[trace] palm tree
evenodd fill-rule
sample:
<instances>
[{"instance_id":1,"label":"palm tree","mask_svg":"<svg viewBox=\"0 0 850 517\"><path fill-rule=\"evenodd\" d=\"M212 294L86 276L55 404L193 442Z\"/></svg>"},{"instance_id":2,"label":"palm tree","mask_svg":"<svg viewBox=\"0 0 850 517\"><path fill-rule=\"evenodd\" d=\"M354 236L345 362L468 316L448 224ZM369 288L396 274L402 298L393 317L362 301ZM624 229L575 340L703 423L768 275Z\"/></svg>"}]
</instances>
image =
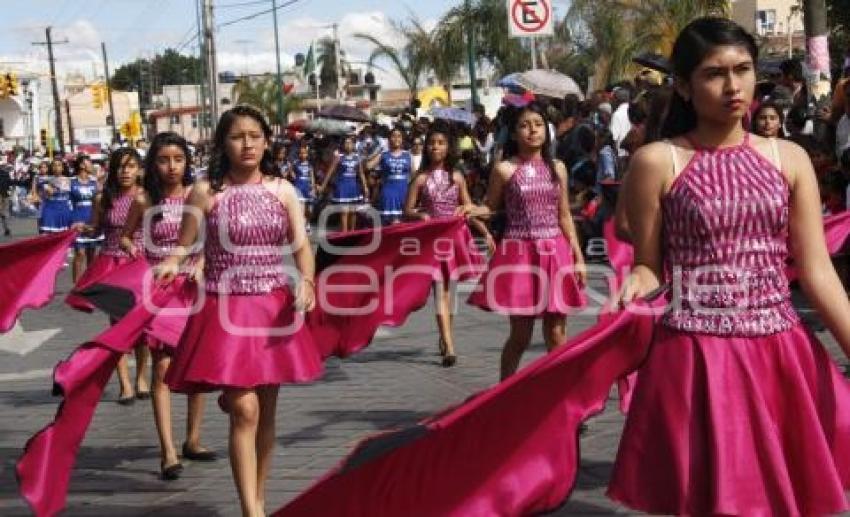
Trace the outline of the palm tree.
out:
<instances>
[{"instance_id":1,"label":"palm tree","mask_svg":"<svg viewBox=\"0 0 850 517\"><path fill-rule=\"evenodd\" d=\"M429 63L429 57L425 53L425 49L419 46L418 30L422 28L416 19L412 19L413 24L409 26L399 23L393 23L394 28L405 38L405 44L399 48L394 47L381 41L372 35L363 33L355 33L354 37L371 43L374 48L368 59L368 64L371 68L379 60L386 60L391 63L395 71L402 79L408 88L411 98L415 97L418 90L420 80Z\"/></svg>"},{"instance_id":2,"label":"palm tree","mask_svg":"<svg viewBox=\"0 0 850 517\"><path fill-rule=\"evenodd\" d=\"M644 36L647 49L657 52L665 56L669 56L677 36L686 25L696 18L707 15L728 15L729 3L724 0L654 0L652 1L629 1L630 7L636 14L635 31Z\"/></svg>"},{"instance_id":3,"label":"palm tree","mask_svg":"<svg viewBox=\"0 0 850 517\"><path fill-rule=\"evenodd\" d=\"M243 79L233 85L232 94L238 104L249 104L260 110L271 123L278 121L277 82L276 77L268 73L257 80ZM300 100L292 95L285 95L283 99L283 107L284 121L290 112L300 109Z\"/></svg>"},{"instance_id":4,"label":"palm tree","mask_svg":"<svg viewBox=\"0 0 850 517\"><path fill-rule=\"evenodd\" d=\"M339 52L339 63L340 71L337 70L337 64L336 47L337 43L333 38L325 37L318 40L317 59L321 84L320 92L322 96L329 97L335 97L339 87L339 80L340 76L345 77L350 73L351 68L346 59L345 53L340 47Z\"/></svg>"}]
</instances>

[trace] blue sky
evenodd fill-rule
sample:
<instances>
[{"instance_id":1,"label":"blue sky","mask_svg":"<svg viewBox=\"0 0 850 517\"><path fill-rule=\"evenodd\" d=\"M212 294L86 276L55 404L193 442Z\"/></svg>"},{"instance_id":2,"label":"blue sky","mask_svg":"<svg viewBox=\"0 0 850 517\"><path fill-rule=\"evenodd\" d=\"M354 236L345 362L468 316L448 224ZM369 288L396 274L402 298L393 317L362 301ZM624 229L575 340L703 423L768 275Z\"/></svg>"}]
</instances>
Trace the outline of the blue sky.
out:
<instances>
[{"instance_id":1,"label":"blue sky","mask_svg":"<svg viewBox=\"0 0 850 517\"><path fill-rule=\"evenodd\" d=\"M195 28L195 0L27 0L24 8L14 8L7 4L4 13L5 38L0 38L0 67L11 67L43 73L47 70L45 48L33 46L30 42L44 40L44 26L52 25L56 39L68 38L69 44L55 46L59 75L75 71L90 77L99 66L101 41L106 41L111 68L140 56L150 56L168 47L175 47L183 43L183 53L197 53L196 41L191 41ZM279 10L280 37L284 64L289 63L296 52L305 52L311 40L330 33L330 29L319 27L335 22L339 23L342 46L353 60L366 59L370 46L351 37L353 32L367 32L389 42L395 37L388 21L407 18L411 13L431 25L447 10L463 0L388 1L384 0L296 0L294 4ZM274 65L272 16L267 14L222 28L217 33L219 69L255 73L271 70ZM270 8L271 0L252 2L248 0L216 0L216 23L222 23ZM556 0L556 9L563 13L566 0Z\"/></svg>"}]
</instances>

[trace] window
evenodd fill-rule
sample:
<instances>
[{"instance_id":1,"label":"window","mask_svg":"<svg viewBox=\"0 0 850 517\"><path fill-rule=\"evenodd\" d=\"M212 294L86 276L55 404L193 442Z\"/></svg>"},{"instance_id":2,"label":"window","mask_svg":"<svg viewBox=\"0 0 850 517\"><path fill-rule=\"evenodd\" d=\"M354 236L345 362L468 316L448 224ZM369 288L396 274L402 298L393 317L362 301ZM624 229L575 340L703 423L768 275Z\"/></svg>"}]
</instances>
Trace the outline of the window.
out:
<instances>
[{"instance_id":1,"label":"window","mask_svg":"<svg viewBox=\"0 0 850 517\"><path fill-rule=\"evenodd\" d=\"M761 35L773 35L776 30L776 12L773 8L768 10L760 10L756 12L757 28L757 32Z\"/></svg>"},{"instance_id":2,"label":"window","mask_svg":"<svg viewBox=\"0 0 850 517\"><path fill-rule=\"evenodd\" d=\"M199 117L197 113L193 113L191 116L191 127L194 128L198 128L199 122Z\"/></svg>"},{"instance_id":3,"label":"window","mask_svg":"<svg viewBox=\"0 0 850 517\"><path fill-rule=\"evenodd\" d=\"M86 141L98 141L100 136L100 131L97 129L85 129L84 133L84 137Z\"/></svg>"},{"instance_id":4,"label":"window","mask_svg":"<svg viewBox=\"0 0 850 517\"><path fill-rule=\"evenodd\" d=\"M173 114L171 115L170 116L170 124L178 124L180 123L180 119L179 115Z\"/></svg>"}]
</instances>

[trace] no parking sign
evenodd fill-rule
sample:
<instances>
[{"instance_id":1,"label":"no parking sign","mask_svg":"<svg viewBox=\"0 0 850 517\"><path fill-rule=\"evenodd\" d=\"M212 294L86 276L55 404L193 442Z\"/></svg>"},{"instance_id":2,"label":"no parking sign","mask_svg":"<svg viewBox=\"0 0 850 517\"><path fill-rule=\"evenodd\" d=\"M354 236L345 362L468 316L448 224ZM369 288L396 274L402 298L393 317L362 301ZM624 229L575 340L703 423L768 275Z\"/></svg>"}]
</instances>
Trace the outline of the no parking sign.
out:
<instances>
[{"instance_id":1,"label":"no parking sign","mask_svg":"<svg viewBox=\"0 0 850 517\"><path fill-rule=\"evenodd\" d=\"M553 17L551 0L507 0L508 14L508 22L510 29L510 35L513 37L522 37L549 36L553 35Z\"/></svg>"}]
</instances>

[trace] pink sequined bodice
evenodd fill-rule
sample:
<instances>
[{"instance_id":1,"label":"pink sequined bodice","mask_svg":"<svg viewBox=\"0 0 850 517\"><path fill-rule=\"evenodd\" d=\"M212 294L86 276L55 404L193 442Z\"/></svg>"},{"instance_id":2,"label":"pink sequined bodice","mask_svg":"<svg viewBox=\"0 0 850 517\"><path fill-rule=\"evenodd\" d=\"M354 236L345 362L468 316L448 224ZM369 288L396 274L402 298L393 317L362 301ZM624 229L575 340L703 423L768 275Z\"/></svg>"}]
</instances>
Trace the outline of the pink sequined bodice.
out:
<instances>
[{"instance_id":1,"label":"pink sequined bodice","mask_svg":"<svg viewBox=\"0 0 850 517\"><path fill-rule=\"evenodd\" d=\"M112 199L112 208L106 212L104 221L102 225L105 238L103 247L101 251L104 255L119 256L127 256L120 246L120 240L134 196L135 195L129 194ZM133 233L133 241L137 248L141 250L142 244L142 233L140 229Z\"/></svg>"},{"instance_id":2,"label":"pink sequined bodice","mask_svg":"<svg viewBox=\"0 0 850 517\"><path fill-rule=\"evenodd\" d=\"M451 173L442 169L437 169L430 172L427 180L421 188L420 195L421 204L426 213L433 218L452 217L460 203L459 192L459 188L452 179Z\"/></svg>"},{"instance_id":3,"label":"pink sequined bodice","mask_svg":"<svg viewBox=\"0 0 850 517\"><path fill-rule=\"evenodd\" d=\"M278 198L263 184L228 185L217 197L215 204L207 216L204 273L207 291L238 294L262 294L286 286L288 278L284 270L284 246L287 242L289 222L287 211Z\"/></svg>"},{"instance_id":4,"label":"pink sequined bodice","mask_svg":"<svg viewBox=\"0 0 850 517\"><path fill-rule=\"evenodd\" d=\"M552 176L548 166L543 160L533 160L519 163L505 188L504 200L506 213L506 224L504 239L540 239L557 237L561 232L559 221L559 202L561 193L559 184Z\"/></svg>"},{"instance_id":5,"label":"pink sequined bodice","mask_svg":"<svg viewBox=\"0 0 850 517\"><path fill-rule=\"evenodd\" d=\"M163 260L177 244L183 211L184 201L183 196L164 198L159 206L153 209L160 211L161 217L153 218L150 223L149 236L145 243L145 254L148 261L153 264L157 264Z\"/></svg>"},{"instance_id":6,"label":"pink sequined bodice","mask_svg":"<svg viewBox=\"0 0 850 517\"><path fill-rule=\"evenodd\" d=\"M750 146L748 137L741 146L714 150L698 149L690 163L680 174L662 200L663 226L663 246L667 280L672 282L672 310L665 315L663 323L674 329L726 336L761 336L787 330L799 321L791 303L785 267L788 256L787 231L789 212L789 189L781 171Z\"/></svg>"}]
</instances>

